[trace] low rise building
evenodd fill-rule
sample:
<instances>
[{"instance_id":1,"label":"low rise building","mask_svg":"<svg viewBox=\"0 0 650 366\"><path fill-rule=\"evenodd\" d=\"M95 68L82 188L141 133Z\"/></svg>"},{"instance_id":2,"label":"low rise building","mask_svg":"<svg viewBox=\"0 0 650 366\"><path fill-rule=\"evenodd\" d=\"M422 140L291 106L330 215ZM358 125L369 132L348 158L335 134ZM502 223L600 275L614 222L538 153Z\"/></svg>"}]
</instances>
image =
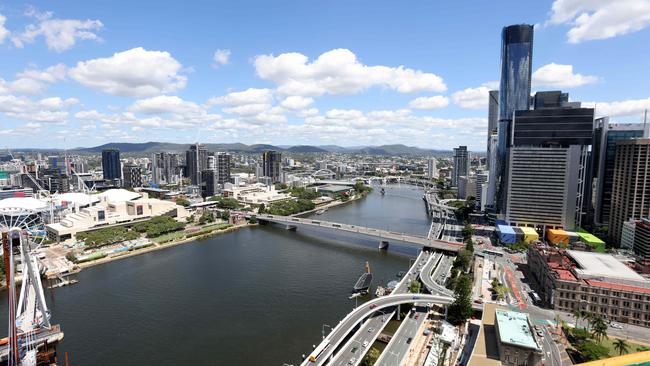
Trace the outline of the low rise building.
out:
<instances>
[{"instance_id":1,"label":"low rise building","mask_svg":"<svg viewBox=\"0 0 650 366\"><path fill-rule=\"evenodd\" d=\"M244 204L254 204L258 205L261 204L268 205L272 203L289 199L292 199L291 195L278 192L273 185L269 186L261 183L257 183L245 186L236 186L231 183L225 183L223 191L223 197L228 198L233 198Z\"/></svg>"},{"instance_id":2,"label":"low rise building","mask_svg":"<svg viewBox=\"0 0 650 366\"><path fill-rule=\"evenodd\" d=\"M530 246L527 256L530 272L540 286L539 296L554 309L569 312L578 309L602 316L609 320L641 326L650 327L650 281L640 275L627 265L611 254L587 252L560 249L539 243Z\"/></svg>"},{"instance_id":3,"label":"low rise building","mask_svg":"<svg viewBox=\"0 0 650 366\"><path fill-rule=\"evenodd\" d=\"M499 352L501 364L505 366L534 366L541 363L542 351L533 333L533 327L527 314L518 312L495 309L495 329L497 337L497 347Z\"/></svg>"},{"instance_id":4,"label":"low rise building","mask_svg":"<svg viewBox=\"0 0 650 366\"><path fill-rule=\"evenodd\" d=\"M58 242L74 239L77 233L106 227L122 225L133 222L145 220L155 216L168 215L180 219L186 218L190 214L181 206L177 205L173 202L150 198L145 194L136 193L121 189L112 189L97 195L99 202L67 215L58 222L46 225L46 230L49 238Z\"/></svg>"}]
</instances>

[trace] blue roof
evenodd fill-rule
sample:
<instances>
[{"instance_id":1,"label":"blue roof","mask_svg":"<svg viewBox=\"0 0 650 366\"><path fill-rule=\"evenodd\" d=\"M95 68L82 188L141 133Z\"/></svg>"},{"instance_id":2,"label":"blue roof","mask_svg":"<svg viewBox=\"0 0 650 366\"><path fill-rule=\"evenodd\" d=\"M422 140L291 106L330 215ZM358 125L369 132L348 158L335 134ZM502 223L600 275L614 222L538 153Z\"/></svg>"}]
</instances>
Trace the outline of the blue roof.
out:
<instances>
[{"instance_id":1,"label":"blue roof","mask_svg":"<svg viewBox=\"0 0 650 366\"><path fill-rule=\"evenodd\" d=\"M511 226L507 225L498 225L498 231L502 233L503 234L515 234L515 232L513 228Z\"/></svg>"},{"instance_id":2,"label":"blue roof","mask_svg":"<svg viewBox=\"0 0 650 366\"><path fill-rule=\"evenodd\" d=\"M525 313L496 309L496 320L498 327L500 342L531 349L540 349L533 336L528 319L528 315Z\"/></svg>"}]
</instances>

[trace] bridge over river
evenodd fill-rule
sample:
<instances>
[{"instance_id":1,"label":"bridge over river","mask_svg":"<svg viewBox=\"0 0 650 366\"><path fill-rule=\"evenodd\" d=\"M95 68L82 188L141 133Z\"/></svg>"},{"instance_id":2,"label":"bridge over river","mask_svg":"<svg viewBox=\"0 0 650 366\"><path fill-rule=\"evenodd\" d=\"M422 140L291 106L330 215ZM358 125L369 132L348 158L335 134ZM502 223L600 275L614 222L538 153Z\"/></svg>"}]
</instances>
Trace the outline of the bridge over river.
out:
<instances>
[{"instance_id":1,"label":"bridge over river","mask_svg":"<svg viewBox=\"0 0 650 366\"><path fill-rule=\"evenodd\" d=\"M464 246L464 244L432 239L422 236L378 229L373 228L321 220L310 218L302 218L290 216L285 216L262 214L256 216L259 221L286 225L287 229L294 230L299 226L314 227L346 233L358 234L373 237L379 239L379 247L383 249L387 248L390 242L400 242L407 246L414 247L418 249L443 250L443 251L456 252Z\"/></svg>"}]
</instances>

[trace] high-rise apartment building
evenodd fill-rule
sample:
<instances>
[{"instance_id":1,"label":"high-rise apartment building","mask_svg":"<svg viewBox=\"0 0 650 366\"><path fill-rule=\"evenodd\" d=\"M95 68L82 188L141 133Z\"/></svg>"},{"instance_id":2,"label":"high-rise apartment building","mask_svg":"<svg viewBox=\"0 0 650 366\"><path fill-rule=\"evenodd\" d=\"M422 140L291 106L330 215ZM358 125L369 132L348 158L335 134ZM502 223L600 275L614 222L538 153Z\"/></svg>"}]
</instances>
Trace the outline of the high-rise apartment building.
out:
<instances>
[{"instance_id":1,"label":"high-rise apartment building","mask_svg":"<svg viewBox=\"0 0 650 366\"><path fill-rule=\"evenodd\" d=\"M217 152L215 155L215 168L217 183L222 185L230 181L231 159L231 155L227 153L223 152Z\"/></svg>"},{"instance_id":2,"label":"high-rise apartment building","mask_svg":"<svg viewBox=\"0 0 650 366\"><path fill-rule=\"evenodd\" d=\"M612 190L614 181L614 169L616 153L616 145L618 141L638 138L649 137L648 131L648 127L640 123L633 123L615 124L609 122L609 117L598 118L594 122L594 136L592 145L592 162L593 180L592 185L594 186L592 202L593 202L593 222L598 225L605 225L609 224L611 209Z\"/></svg>"},{"instance_id":3,"label":"high-rise apartment building","mask_svg":"<svg viewBox=\"0 0 650 366\"><path fill-rule=\"evenodd\" d=\"M467 150L467 146L459 146L458 148L454 148L453 166L453 170L451 184L454 187L458 187L459 181L459 177L469 175L469 155Z\"/></svg>"},{"instance_id":4,"label":"high-rise apartment building","mask_svg":"<svg viewBox=\"0 0 650 366\"><path fill-rule=\"evenodd\" d=\"M609 233L615 245L619 245L621 238L623 223L631 219L640 219L650 217L650 138L619 140L616 145L615 163L614 167L610 222Z\"/></svg>"},{"instance_id":5,"label":"high-rise apartment building","mask_svg":"<svg viewBox=\"0 0 650 366\"><path fill-rule=\"evenodd\" d=\"M112 180L121 179L121 169L120 154L119 150L115 149L106 149L102 151L102 162L103 178L106 180Z\"/></svg>"},{"instance_id":6,"label":"high-rise apartment building","mask_svg":"<svg viewBox=\"0 0 650 366\"><path fill-rule=\"evenodd\" d=\"M126 188L142 187L143 184L142 179L142 173L140 165L129 163L125 163L123 167L123 177L122 186Z\"/></svg>"},{"instance_id":7,"label":"high-rise apartment building","mask_svg":"<svg viewBox=\"0 0 650 366\"><path fill-rule=\"evenodd\" d=\"M429 158L427 161L427 178L430 179L434 179L438 178L437 164L437 160L434 158Z\"/></svg>"},{"instance_id":8,"label":"high-rise apartment building","mask_svg":"<svg viewBox=\"0 0 650 366\"><path fill-rule=\"evenodd\" d=\"M499 94L499 113L497 155L497 167L494 175L496 187L495 197L497 213L502 216L505 212L507 196L508 152L509 148L511 124L515 110L528 110L531 90L533 38L534 29L532 25L523 24L504 27L502 33L501 62L501 74Z\"/></svg>"},{"instance_id":9,"label":"high-rise apartment building","mask_svg":"<svg viewBox=\"0 0 650 366\"><path fill-rule=\"evenodd\" d=\"M487 195L489 183L489 172L480 172L476 174L476 204L480 211L484 211L487 203Z\"/></svg>"},{"instance_id":10,"label":"high-rise apartment building","mask_svg":"<svg viewBox=\"0 0 650 366\"><path fill-rule=\"evenodd\" d=\"M486 163L489 174L493 177L495 176L497 169L497 154L498 132L499 108L499 90L493 90L489 92L488 99L489 102L487 143L487 148ZM494 205L494 201L496 189L495 179L493 178L488 181L486 188L486 193L483 198L486 203L484 204L491 207Z\"/></svg>"},{"instance_id":11,"label":"high-rise apartment building","mask_svg":"<svg viewBox=\"0 0 650 366\"><path fill-rule=\"evenodd\" d=\"M632 249L635 256L637 268L643 273L650 274L650 218L644 218L636 222L633 240L633 247Z\"/></svg>"},{"instance_id":12,"label":"high-rise apartment building","mask_svg":"<svg viewBox=\"0 0 650 366\"><path fill-rule=\"evenodd\" d=\"M281 152L270 150L263 153L262 158L262 169L263 175L270 178L273 183L279 182L281 173Z\"/></svg>"},{"instance_id":13,"label":"high-rise apartment building","mask_svg":"<svg viewBox=\"0 0 650 366\"><path fill-rule=\"evenodd\" d=\"M197 143L198 144L191 145L189 150L186 153L186 159L187 175L191 180L192 185L200 185L201 183L202 171L207 169L208 161L208 154L207 150L205 146Z\"/></svg>"},{"instance_id":14,"label":"high-rise apartment building","mask_svg":"<svg viewBox=\"0 0 650 366\"><path fill-rule=\"evenodd\" d=\"M152 179L155 184L174 184L178 183L180 174L179 155L175 153L160 152L152 154Z\"/></svg>"}]
</instances>

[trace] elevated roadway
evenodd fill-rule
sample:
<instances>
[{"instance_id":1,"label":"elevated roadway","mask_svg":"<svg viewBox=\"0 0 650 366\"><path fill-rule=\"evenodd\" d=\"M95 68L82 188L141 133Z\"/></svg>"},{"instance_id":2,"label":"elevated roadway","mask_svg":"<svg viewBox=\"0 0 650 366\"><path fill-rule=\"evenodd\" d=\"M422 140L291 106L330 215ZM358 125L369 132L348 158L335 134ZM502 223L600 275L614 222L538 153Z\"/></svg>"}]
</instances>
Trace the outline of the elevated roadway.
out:
<instances>
[{"instance_id":1,"label":"elevated roadway","mask_svg":"<svg viewBox=\"0 0 650 366\"><path fill-rule=\"evenodd\" d=\"M449 296L453 296L453 292L445 287L444 283L449 272L453 264L453 258L442 254L443 253L436 253L428 260L422 269L420 277L424 285L431 294L436 294Z\"/></svg>"},{"instance_id":2,"label":"elevated roadway","mask_svg":"<svg viewBox=\"0 0 650 366\"><path fill-rule=\"evenodd\" d=\"M262 214L256 216L259 221L277 223L286 225L288 229L294 229L299 225L303 226L314 227L369 236L378 238L380 242L380 248L387 248L389 242L394 241L403 243L407 246L414 247L418 249L426 248L452 252L456 252L463 247L464 244L431 239L421 236L377 229L366 227L326 221L318 219Z\"/></svg>"},{"instance_id":3,"label":"elevated roadway","mask_svg":"<svg viewBox=\"0 0 650 366\"><path fill-rule=\"evenodd\" d=\"M331 332L322 342L330 344L317 359L313 363L309 358L305 359L301 365L307 366L316 365L324 365L326 362L341 343L354 328L363 322L363 320L378 311L387 308L409 303L420 302L425 303L429 302L437 304L448 305L454 301L453 297L435 295L421 294L396 294L378 298L371 300L356 308L345 317Z\"/></svg>"}]
</instances>

